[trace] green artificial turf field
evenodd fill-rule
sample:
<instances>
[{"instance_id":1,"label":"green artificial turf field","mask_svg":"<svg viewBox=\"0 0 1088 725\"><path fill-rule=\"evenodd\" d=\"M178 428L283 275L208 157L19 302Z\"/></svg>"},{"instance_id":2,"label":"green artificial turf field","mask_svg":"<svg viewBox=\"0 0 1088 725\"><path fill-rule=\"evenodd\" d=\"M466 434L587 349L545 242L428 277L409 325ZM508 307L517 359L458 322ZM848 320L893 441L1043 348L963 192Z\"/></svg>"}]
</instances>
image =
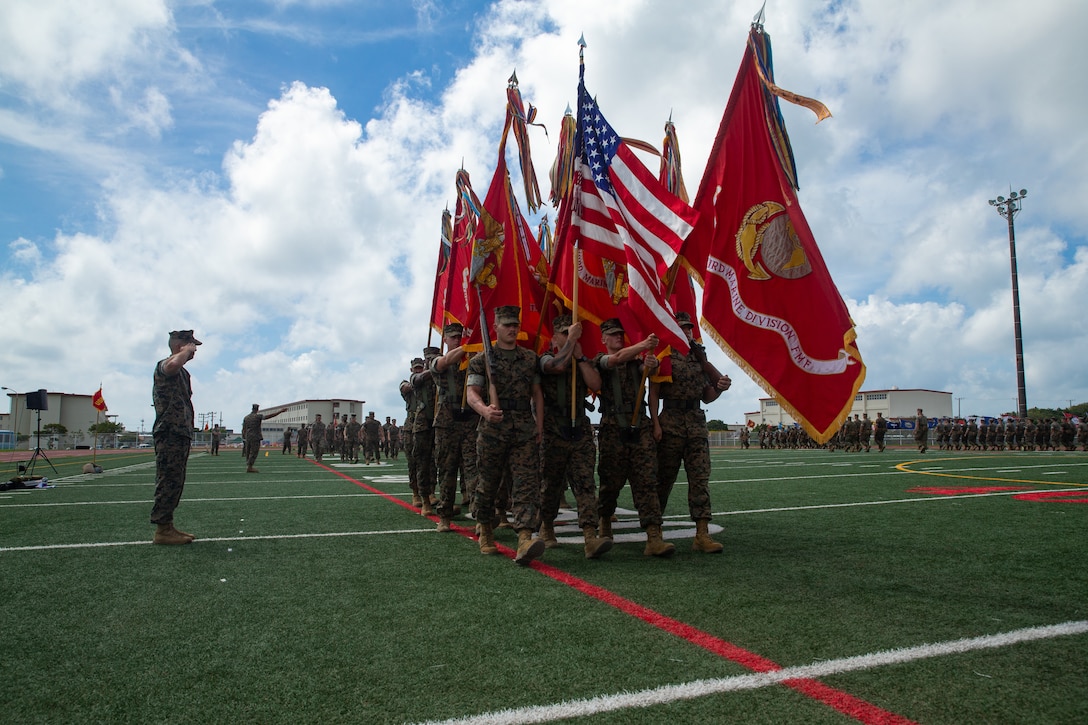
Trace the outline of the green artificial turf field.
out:
<instances>
[{"instance_id":1,"label":"green artificial turf field","mask_svg":"<svg viewBox=\"0 0 1088 725\"><path fill-rule=\"evenodd\" d=\"M645 558L630 495L621 496L616 546L599 560L585 560L573 512L564 509L557 532L562 545L528 568L478 553L467 518L456 519L457 531L444 535L411 508L404 457L378 466L346 466L327 456L323 466L272 450L258 459L259 474L248 474L236 448L215 457L194 451L176 524L200 537L191 546L151 546L154 463L147 451L98 458L103 474L80 474L85 458L52 460L51 488L0 492L0 592L6 616L0 632L0 718L5 722L93 722L400 723L464 718L467 722L777 722L1066 723L1088 721L1088 570L1084 558L1088 504L1088 455L1077 453L870 453L713 449L713 535L726 546L720 556L692 553L684 483L671 496L664 529L678 550L671 559ZM504 529L497 540L508 552L517 537Z\"/></svg>"}]
</instances>

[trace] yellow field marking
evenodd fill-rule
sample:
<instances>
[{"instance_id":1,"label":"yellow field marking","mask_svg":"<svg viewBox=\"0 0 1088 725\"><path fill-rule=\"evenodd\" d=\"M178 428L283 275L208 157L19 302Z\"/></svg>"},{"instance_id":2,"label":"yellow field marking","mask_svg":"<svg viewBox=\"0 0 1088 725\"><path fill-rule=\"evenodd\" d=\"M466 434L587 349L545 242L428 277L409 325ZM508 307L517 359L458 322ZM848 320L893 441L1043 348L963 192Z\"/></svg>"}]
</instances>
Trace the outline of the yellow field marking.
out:
<instances>
[{"instance_id":1,"label":"yellow field marking","mask_svg":"<svg viewBox=\"0 0 1088 725\"><path fill-rule=\"evenodd\" d=\"M1088 484L1049 480L1038 480L1005 478L981 476L931 471L916 471L908 467L920 463L937 463L935 459L920 459L913 461L908 461L896 465L896 469L905 473L970 480L1043 485L1062 486L1088 487ZM958 457L956 458L946 458L938 459L942 463L957 460L979 460L973 457ZM1055 467L1060 467L1062 463L1055 463Z\"/></svg>"}]
</instances>

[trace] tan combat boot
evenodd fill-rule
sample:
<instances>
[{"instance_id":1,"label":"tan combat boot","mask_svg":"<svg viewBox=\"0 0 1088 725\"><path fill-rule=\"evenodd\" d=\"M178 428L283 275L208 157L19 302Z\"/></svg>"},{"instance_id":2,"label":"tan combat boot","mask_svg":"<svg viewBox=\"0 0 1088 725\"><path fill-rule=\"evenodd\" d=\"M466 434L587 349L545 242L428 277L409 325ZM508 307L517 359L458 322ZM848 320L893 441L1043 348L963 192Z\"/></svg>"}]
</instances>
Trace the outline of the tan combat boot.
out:
<instances>
[{"instance_id":1,"label":"tan combat boot","mask_svg":"<svg viewBox=\"0 0 1088 725\"><path fill-rule=\"evenodd\" d=\"M550 523L542 523L539 535L539 539L544 542L545 549L549 549L558 548L560 545L556 537L554 529L554 524Z\"/></svg>"},{"instance_id":2,"label":"tan combat boot","mask_svg":"<svg viewBox=\"0 0 1088 725\"><path fill-rule=\"evenodd\" d=\"M707 553L721 553L724 548L722 544L712 539L708 531L708 520L704 519L696 520L697 531L692 546L692 550Z\"/></svg>"},{"instance_id":3,"label":"tan combat boot","mask_svg":"<svg viewBox=\"0 0 1088 725\"><path fill-rule=\"evenodd\" d=\"M675 549L674 545L663 540L662 533L660 525L650 525L646 528L647 542L644 551L644 555L648 556L665 557L669 557L674 553Z\"/></svg>"},{"instance_id":4,"label":"tan combat boot","mask_svg":"<svg viewBox=\"0 0 1088 725\"><path fill-rule=\"evenodd\" d=\"M515 559L515 563L524 566L528 565L531 561L538 558L544 553L545 545L541 539L533 539L531 529L522 529L519 533L518 547Z\"/></svg>"},{"instance_id":5,"label":"tan combat boot","mask_svg":"<svg viewBox=\"0 0 1088 725\"><path fill-rule=\"evenodd\" d=\"M413 492L412 499L412 506L416 508L420 508L422 503L422 499L418 494Z\"/></svg>"},{"instance_id":6,"label":"tan combat boot","mask_svg":"<svg viewBox=\"0 0 1088 725\"><path fill-rule=\"evenodd\" d=\"M153 538L153 544L168 545L181 545L191 543L193 540L183 535L175 529L171 523L165 524L157 524L156 532Z\"/></svg>"},{"instance_id":7,"label":"tan combat boot","mask_svg":"<svg viewBox=\"0 0 1088 725\"><path fill-rule=\"evenodd\" d=\"M512 529L513 526L509 518L508 512L504 509L497 511L499 521L496 528L503 529Z\"/></svg>"},{"instance_id":8,"label":"tan combat boot","mask_svg":"<svg viewBox=\"0 0 1088 725\"><path fill-rule=\"evenodd\" d=\"M486 555L498 554L498 549L495 544L493 530L491 523L486 523L479 523L477 527L479 531L479 537L478 541L479 545L480 553Z\"/></svg>"},{"instance_id":9,"label":"tan combat boot","mask_svg":"<svg viewBox=\"0 0 1088 725\"><path fill-rule=\"evenodd\" d=\"M177 528L171 524L175 532L191 540L191 541L196 539L195 535L181 530Z\"/></svg>"},{"instance_id":10,"label":"tan combat boot","mask_svg":"<svg viewBox=\"0 0 1088 725\"><path fill-rule=\"evenodd\" d=\"M609 517L602 517L599 521L598 529L600 538L613 539L612 523Z\"/></svg>"},{"instance_id":11,"label":"tan combat boot","mask_svg":"<svg viewBox=\"0 0 1088 725\"><path fill-rule=\"evenodd\" d=\"M613 542L611 538L599 538L595 527L588 525L583 527L585 546L585 558L589 559L593 559L597 558L608 551L612 548Z\"/></svg>"},{"instance_id":12,"label":"tan combat boot","mask_svg":"<svg viewBox=\"0 0 1088 725\"><path fill-rule=\"evenodd\" d=\"M451 520L445 517L441 517L437 525L437 532L443 533L451 531Z\"/></svg>"},{"instance_id":13,"label":"tan combat boot","mask_svg":"<svg viewBox=\"0 0 1088 725\"><path fill-rule=\"evenodd\" d=\"M247 466L246 473L259 473L259 470L251 466Z\"/></svg>"},{"instance_id":14,"label":"tan combat boot","mask_svg":"<svg viewBox=\"0 0 1088 725\"><path fill-rule=\"evenodd\" d=\"M434 514L434 511L432 507L432 504L429 499L424 499L426 500L422 500L422 504L420 512L420 516L430 516Z\"/></svg>"}]
</instances>

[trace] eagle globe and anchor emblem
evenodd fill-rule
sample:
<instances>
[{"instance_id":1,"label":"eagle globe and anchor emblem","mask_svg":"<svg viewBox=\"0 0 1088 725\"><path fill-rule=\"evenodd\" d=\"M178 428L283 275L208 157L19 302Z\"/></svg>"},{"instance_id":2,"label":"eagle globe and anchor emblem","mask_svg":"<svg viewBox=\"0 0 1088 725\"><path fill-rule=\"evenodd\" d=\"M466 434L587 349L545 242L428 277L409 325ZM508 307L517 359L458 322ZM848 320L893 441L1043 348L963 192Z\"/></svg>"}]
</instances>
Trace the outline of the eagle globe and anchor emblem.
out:
<instances>
[{"instance_id":1,"label":"eagle globe and anchor emblem","mask_svg":"<svg viewBox=\"0 0 1088 725\"><path fill-rule=\"evenodd\" d=\"M751 207L744 216L736 235L736 250L739 258L749 272L748 277L753 280L770 280L774 276L786 279L798 279L812 273L812 268L784 206L778 202L766 201Z\"/></svg>"}]
</instances>

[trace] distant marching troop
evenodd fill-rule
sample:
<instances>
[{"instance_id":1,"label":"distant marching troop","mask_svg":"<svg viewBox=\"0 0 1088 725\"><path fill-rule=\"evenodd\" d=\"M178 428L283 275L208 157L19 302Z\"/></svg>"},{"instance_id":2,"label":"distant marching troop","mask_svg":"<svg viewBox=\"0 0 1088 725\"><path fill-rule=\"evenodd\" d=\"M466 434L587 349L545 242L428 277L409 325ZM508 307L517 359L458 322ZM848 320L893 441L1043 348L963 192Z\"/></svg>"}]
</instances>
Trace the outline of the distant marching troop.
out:
<instances>
[{"instance_id":1,"label":"distant marching troop","mask_svg":"<svg viewBox=\"0 0 1088 725\"><path fill-rule=\"evenodd\" d=\"M1088 450L1088 417L1048 418L1039 421L1029 418L999 418L988 422L984 419L957 419L941 417L932 428L920 409L914 421L914 440L920 452L926 452L931 437L939 450L954 451L1063 451ZM840 449L849 452L870 452L874 440L879 451L885 451L884 442L889 423L878 412L877 418L872 420L865 414L846 419L840 429L824 447L832 451ZM819 447L804 431L796 427L760 431L759 443L761 448L785 449Z\"/></svg>"}]
</instances>

